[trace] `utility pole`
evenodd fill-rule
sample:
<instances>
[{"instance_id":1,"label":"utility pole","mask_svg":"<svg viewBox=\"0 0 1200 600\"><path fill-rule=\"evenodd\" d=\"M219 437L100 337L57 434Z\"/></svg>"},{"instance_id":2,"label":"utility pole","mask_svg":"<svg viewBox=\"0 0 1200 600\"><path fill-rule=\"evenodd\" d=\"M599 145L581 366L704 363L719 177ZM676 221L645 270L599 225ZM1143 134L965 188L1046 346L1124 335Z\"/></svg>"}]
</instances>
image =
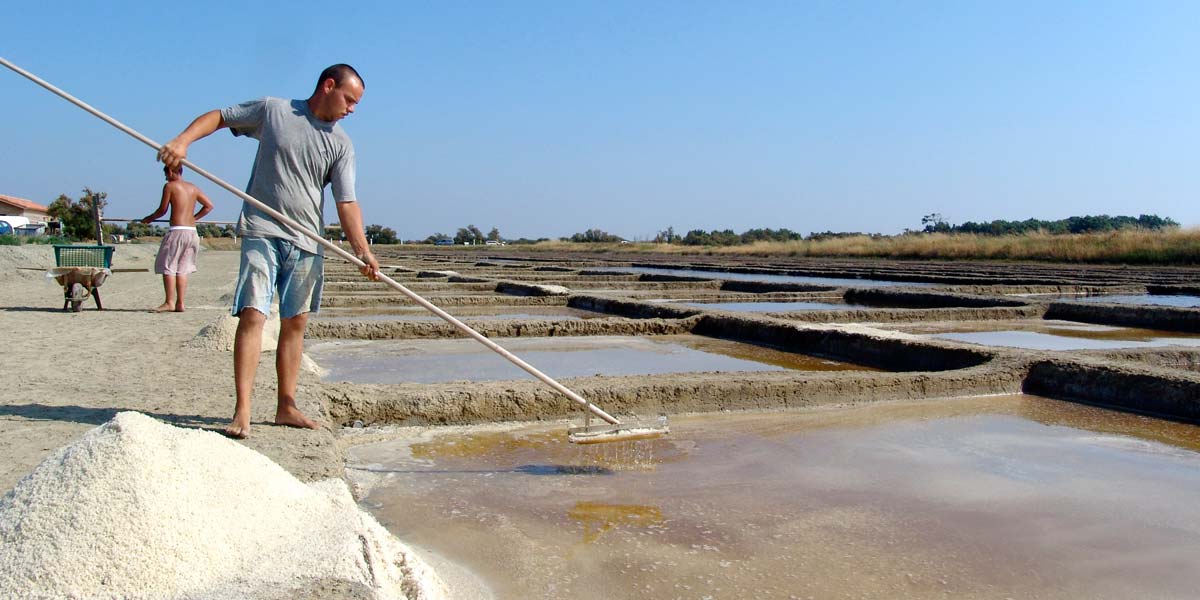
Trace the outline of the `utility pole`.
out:
<instances>
[{"instance_id":1,"label":"utility pole","mask_svg":"<svg viewBox=\"0 0 1200 600\"><path fill-rule=\"evenodd\" d=\"M93 193L91 202L92 208L93 218L95 226L97 245L104 245L101 215L101 211L99 205L99 200L96 193Z\"/></svg>"}]
</instances>

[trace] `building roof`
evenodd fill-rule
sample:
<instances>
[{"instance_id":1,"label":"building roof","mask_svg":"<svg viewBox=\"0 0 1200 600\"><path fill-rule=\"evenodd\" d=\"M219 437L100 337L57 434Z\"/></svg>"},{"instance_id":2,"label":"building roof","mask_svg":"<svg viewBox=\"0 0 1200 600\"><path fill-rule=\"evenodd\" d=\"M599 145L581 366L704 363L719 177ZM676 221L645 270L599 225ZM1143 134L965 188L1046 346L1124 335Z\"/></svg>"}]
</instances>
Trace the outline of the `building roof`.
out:
<instances>
[{"instance_id":1,"label":"building roof","mask_svg":"<svg viewBox=\"0 0 1200 600\"><path fill-rule=\"evenodd\" d=\"M48 211L48 207L28 200L11 196L0 194L0 203L11 205L23 210L31 211L46 214Z\"/></svg>"}]
</instances>

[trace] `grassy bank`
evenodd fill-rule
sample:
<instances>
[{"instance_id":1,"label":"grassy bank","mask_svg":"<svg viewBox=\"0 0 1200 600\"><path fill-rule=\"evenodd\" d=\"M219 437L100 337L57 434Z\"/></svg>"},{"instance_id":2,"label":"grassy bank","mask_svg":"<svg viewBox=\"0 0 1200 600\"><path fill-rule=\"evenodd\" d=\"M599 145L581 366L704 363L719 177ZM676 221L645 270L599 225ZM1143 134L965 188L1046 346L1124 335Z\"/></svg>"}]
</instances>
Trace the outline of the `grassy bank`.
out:
<instances>
[{"instance_id":1,"label":"grassy bank","mask_svg":"<svg viewBox=\"0 0 1200 600\"><path fill-rule=\"evenodd\" d=\"M1157 265L1200 264L1200 228L1158 231L1126 230L1102 233L1053 235L1041 233L1007 236L983 236L971 234L923 234L873 238L868 236L782 242L763 242L741 246L692 246L645 243L621 244L589 244L562 242L546 242L518 248L551 251L627 252L726 255L958 260L1010 260Z\"/></svg>"}]
</instances>

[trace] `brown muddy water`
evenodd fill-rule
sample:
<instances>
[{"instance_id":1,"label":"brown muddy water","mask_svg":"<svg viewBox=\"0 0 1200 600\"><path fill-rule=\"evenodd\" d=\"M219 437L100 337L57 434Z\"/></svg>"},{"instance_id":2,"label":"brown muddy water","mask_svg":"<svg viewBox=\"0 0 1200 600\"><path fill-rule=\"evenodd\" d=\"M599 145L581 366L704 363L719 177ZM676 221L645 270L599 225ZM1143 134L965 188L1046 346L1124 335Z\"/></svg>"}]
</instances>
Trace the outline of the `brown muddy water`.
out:
<instances>
[{"instance_id":1,"label":"brown muddy water","mask_svg":"<svg viewBox=\"0 0 1200 600\"><path fill-rule=\"evenodd\" d=\"M1028 320L1024 321L981 322L924 328L928 337L959 341L990 346L999 346L1043 350L1082 350L1177 346L1192 347L1200 346L1200 337L1191 334L1126 327L1097 325L1053 320Z\"/></svg>"},{"instance_id":2,"label":"brown muddy water","mask_svg":"<svg viewBox=\"0 0 1200 600\"><path fill-rule=\"evenodd\" d=\"M670 436L625 447L577 447L565 442L564 423L391 429L388 441L350 448L348 474L367 491L362 504L402 539L474 573L499 598L1195 598L1200 574L1200 428L1023 395L900 403L782 413L736 413L672 418Z\"/></svg>"},{"instance_id":3,"label":"brown muddy water","mask_svg":"<svg viewBox=\"0 0 1200 600\"><path fill-rule=\"evenodd\" d=\"M485 306L453 307L446 312L461 320L504 319L573 320L600 318L611 316L604 313L577 309L564 306L520 306L486 305ZM358 309L350 308L333 308L323 309L313 317L313 321L337 322L342 321L391 321L414 322L444 322L440 318L421 306L407 307Z\"/></svg>"},{"instance_id":4,"label":"brown muddy water","mask_svg":"<svg viewBox=\"0 0 1200 600\"><path fill-rule=\"evenodd\" d=\"M522 338L496 338L497 343L553 378L600 375L647 375L669 373L727 371L779 371L787 369L813 371L874 370L868 367L738 342L693 335L668 335L664 336L601 336ZM527 373L472 339L431 340L376 340L330 341L310 343L305 352L325 371L321 380L359 383L437 383L455 381L490 381L529 378Z\"/></svg>"}]
</instances>

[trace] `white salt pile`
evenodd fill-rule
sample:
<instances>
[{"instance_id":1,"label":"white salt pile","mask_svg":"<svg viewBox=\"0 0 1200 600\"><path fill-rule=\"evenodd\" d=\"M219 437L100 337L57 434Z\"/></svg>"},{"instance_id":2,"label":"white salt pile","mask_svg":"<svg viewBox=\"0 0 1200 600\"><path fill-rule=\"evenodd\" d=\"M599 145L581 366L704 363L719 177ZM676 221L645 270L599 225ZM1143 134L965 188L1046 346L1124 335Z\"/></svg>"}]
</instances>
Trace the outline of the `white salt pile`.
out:
<instances>
[{"instance_id":1,"label":"white salt pile","mask_svg":"<svg viewBox=\"0 0 1200 600\"><path fill-rule=\"evenodd\" d=\"M175 428L138 413L125 412L54 453L0 500L0 598L289 598L288 589L321 598L322 591L355 590L353 597L429 599L446 597L446 587L427 565L355 504L342 480L304 484L269 459L213 432Z\"/></svg>"},{"instance_id":2,"label":"white salt pile","mask_svg":"<svg viewBox=\"0 0 1200 600\"><path fill-rule=\"evenodd\" d=\"M188 346L226 351L233 351L239 319L230 315L225 315L203 327L192 340L188 341ZM280 328L279 313L273 310L266 322L263 329L261 350L266 351L274 350L276 346Z\"/></svg>"}]
</instances>

